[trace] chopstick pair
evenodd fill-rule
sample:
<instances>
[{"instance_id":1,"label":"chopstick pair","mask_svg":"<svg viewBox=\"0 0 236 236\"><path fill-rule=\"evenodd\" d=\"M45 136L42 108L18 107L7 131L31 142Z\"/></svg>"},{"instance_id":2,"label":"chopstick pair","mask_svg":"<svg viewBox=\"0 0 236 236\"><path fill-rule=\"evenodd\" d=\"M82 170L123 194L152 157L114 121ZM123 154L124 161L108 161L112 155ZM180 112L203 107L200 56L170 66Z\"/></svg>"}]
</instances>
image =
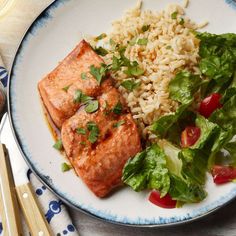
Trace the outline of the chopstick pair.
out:
<instances>
[{"instance_id":1,"label":"chopstick pair","mask_svg":"<svg viewBox=\"0 0 236 236\"><path fill-rule=\"evenodd\" d=\"M15 186L12 173L10 160L8 154L5 144L0 144L0 161L1 165L0 170L0 197L2 201L2 205L0 208L2 216L3 222L3 226L4 236L23 236L23 233L21 224L21 220L19 204L23 212L29 229L32 236L49 236L53 235L45 218L39 207L37 200L29 183L24 184L19 186Z\"/></svg>"}]
</instances>

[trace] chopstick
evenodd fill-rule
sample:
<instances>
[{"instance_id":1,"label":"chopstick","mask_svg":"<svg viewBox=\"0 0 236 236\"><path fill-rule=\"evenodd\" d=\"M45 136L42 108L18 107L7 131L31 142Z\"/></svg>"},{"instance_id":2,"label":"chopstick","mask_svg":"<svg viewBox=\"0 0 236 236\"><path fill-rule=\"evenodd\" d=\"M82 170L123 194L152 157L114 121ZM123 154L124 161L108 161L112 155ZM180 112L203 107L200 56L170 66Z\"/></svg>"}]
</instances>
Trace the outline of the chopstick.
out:
<instances>
[{"instance_id":1,"label":"chopstick","mask_svg":"<svg viewBox=\"0 0 236 236\"><path fill-rule=\"evenodd\" d=\"M0 144L0 161L1 165L0 172L0 186L3 209L2 206L0 209L4 211L3 214L5 222L5 224L4 235L9 236L23 236L23 233L21 223L20 213L16 195L15 191L13 178L11 169L10 160L9 160L6 148L4 144Z\"/></svg>"}]
</instances>

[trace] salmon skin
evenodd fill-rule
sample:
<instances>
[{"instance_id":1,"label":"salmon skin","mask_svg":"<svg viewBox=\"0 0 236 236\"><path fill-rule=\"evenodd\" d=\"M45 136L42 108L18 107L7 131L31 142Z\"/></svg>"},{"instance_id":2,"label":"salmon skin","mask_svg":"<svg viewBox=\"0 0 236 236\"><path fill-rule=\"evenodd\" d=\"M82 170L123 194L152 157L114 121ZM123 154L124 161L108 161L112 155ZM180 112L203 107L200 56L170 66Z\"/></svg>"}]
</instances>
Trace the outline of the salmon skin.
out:
<instances>
[{"instance_id":1,"label":"salmon skin","mask_svg":"<svg viewBox=\"0 0 236 236\"><path fill-rule=\"evenodd\" d=\"M38 88L44 105L56 126L59 128L62 142L67 157L77 174L94 194L99 197L105 197L116 187L122 184L121 180L123 167L128 159L131 158L141 150L141 143L137 127L131 115L123 97L113 85L113 80L108 76L99 84L97 80L89 73L91 66L99 67L103 61L93 50L88 43L83 40L56 68L38 83ZM79 90L85 95L97 100L99 105L97 110L91 113L87 112L83 103L74 103L74 94ZM82 73L87 75L83 78Z\"/></svg>"},{"instance_id":2,"label":"salmon skin","mask_svg":"<svg viewBox=\"0 0 236 236\"><path fill-rule=\"evenodd\" d=\"M95 78L89 73L91 64L98 68L104 61L98 56L87 42L83 40L79 44L56 68L38 83L38 88L43 102L47 110L56 126L60 128L65 120L71 117L77 111L81 104L74 102L74 97L76 90L81 90L85 94L89 96L95 97L101 93L101 87ZM83 75L85 75L86 79L82 79Z\"/></svg>"}]
</instances>

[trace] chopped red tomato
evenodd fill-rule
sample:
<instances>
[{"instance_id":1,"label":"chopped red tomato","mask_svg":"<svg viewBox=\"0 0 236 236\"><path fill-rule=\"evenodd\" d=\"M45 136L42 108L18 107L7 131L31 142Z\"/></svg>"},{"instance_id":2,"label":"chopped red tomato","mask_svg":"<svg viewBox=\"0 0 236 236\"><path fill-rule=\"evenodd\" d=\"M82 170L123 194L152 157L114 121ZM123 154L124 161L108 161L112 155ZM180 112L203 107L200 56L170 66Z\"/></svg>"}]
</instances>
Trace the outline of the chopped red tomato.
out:
<instances>
[{"instance_id":1,"label":"chopped red tomato","mask_svg":"<svg viewBox=\"0 0 236 236\"><path fill-rule=\"evenodd\" d=\"M198 139L199 139L201 132L200 128L193 126L189 126L184 129L184 130L181 134L181 146L184 147L189 147L195 144Z\"/></svg>"},{"instance_id":2,"label":"chopped red tomato","mask_svg":"<svg viewBox=\"0 0 236 236\"><path fill-rule=\"evenodd\" d=\"M214 182L214 183L219 184L221 184L229 182L236 178L236 168L229 166L221 166L215 165L212 170L212 174Z\"/></svg>"},{"instance_id":3,"label":"chopped red tomato","mask_svg":"<svg viewBox=\"0 0 236 236\"><path fill-rule=\"evenodd\" d=\"M149 201L158 206L164 208L175 208L176 206L177 201L172 199L170 195L168 193L163 197L161 199L160 193L158 191L154 190L153 190L149 196Z\"/></svg>"},{"instance_id":4,"label":"chopped red tomato","mask_svg":"<svg viewBox=\"0 0 236 236\"><path fill-rule=\"evenodd\" d=\"M213 93L201 101L199 108L199 110L198 110L201 115L207 118L217 109L222 107L222 104L220 102L221 96L222 98L221 94L217 93Z\"/></svg>"}]
</instances>

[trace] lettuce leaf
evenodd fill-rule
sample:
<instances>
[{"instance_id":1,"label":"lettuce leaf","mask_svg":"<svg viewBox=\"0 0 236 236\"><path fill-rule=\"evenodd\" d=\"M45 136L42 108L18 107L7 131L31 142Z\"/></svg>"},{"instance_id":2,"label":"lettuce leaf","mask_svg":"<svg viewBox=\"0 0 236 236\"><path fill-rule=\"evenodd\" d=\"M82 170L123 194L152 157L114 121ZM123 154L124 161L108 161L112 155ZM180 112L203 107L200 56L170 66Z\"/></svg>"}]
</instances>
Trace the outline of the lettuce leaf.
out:
<instances>
[{"instance_id":1,"label":"lettuce leaf","mask_svg":"<svg viewBox=\"0 0 236 236\"><path fill-rule=\"evenodd\" d=\"M123 170L122 181L131 187L136 191L140 191L147 188L150 189L156 189L160 191L162 197L168 192L170 184L170 179L168 170L166 167L166 156L162 149L156 144L154 144L142 152L137 154L133 159L129 159L125 166Z\"/></svg>"},{"instance_id":2,"label":"lettuce leaf","mask_svg":"<svg viewBox=\"0 0 236 236\"><path fill-rule=\"evenodd\" d=\"M189 203L202 201L206 195L202 185L203 179L204 178L203 173L206 167L206 160L201 158L197 158L199 153L192 150L188 151L195 154L187 154L188 150L179 157L181 150L164 140L160 145L155 144L149 147L144 151L138 154L127 162L123 170L123 174L122 178L123 182L131 187L136 191L140 191L144 189L155 189L161 192L161 196L165 196L168 191L173 198L180 201ZM201 173L202 176L199 181L198 173ZM191 166L190 170L187 168Z\"/></svg>"},{"instance_id":3,"label":"lettuce leaf","mask_svg":"<svg viewBox=\"0 0 236 236\"><path fill-rule=\"evenodd\" d=\"M232 135L236 134L236 94L232 96L226 101L221 109L218 109L212 113L212 114L209 118L210 121L216 123L226 131L232 131Z\"/></svg>"},{"instance_id":4,"label":"lettuce leaf","mask_svg":"<svg viewBox=\"0 0 236 236\"><path fill-rule=\"evenodd\" d=\"M181 103L181 104L178 108L175 113L167 115L161 117L153 123L150 129L152 132L163 138L167 136L169 130L178 130L178 126L177 122L184 119L188 113L187 109L193 101L193 97L196 91L199 89L203 82L202 81L198 75L194 75L187 71L182 71L177 74L171 81L169 85L169 90L171 99L172 99Z\"/></svg>"},{"instance_id":5,"label":"lettuce leaf","mask_svg":"<svg viewBox=\"0 0 236 236\"><path fill-rule=\"evenodd\" d=\"M208 33L197 33L197 37L200 39L200 43L199 54L201 58L199 65L201 72L209 78L213 80L210 83L207 90L208 90L206 94L208 94L211 92L219 92L222 86L226 87L227 83L232 77L235 71L236 61L236 34L231 33L218 35Z\"/></svg>"},{"instance_id":6,"label":"lettuce leaf","mask_svg":"<svg viewBox=\"0 0 236 236\"><path fill-rule=\"evenodd\" d=\"M202 82L202 81L198 75L194 75L187 71L181 71L171 80L169 84L169 88L170 98L181 103L182 104L189 104L192 102L194 93L198 90Z\"/></svg>"}]
</instances>

